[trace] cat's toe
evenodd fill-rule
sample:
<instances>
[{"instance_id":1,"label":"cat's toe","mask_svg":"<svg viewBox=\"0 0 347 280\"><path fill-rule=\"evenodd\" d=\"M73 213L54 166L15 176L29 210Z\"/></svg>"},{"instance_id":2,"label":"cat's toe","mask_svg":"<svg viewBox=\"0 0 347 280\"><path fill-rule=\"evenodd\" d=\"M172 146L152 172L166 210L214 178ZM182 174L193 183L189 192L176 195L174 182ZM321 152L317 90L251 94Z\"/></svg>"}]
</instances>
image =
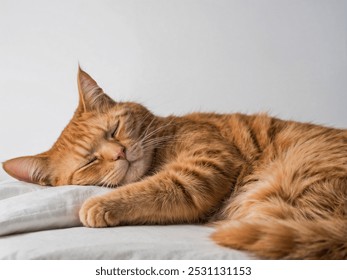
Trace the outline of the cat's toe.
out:
<instances>
[{"instance_id":1,"label":"cat's toe","mask_svg":"<svg viewBox=\"0 0 347 280\"><path fill-rule=\"evenodd\" d=\"M104 227L113 226L117 224L117 222L113 220L113 221L109 219L109 212L112 210L108 207L107 203L104 202L102 198L93 198L88 200L82 205L82 206L79 212L80 221L81 221L84 226L96 228Z\"/></svg>"}]
</instances>

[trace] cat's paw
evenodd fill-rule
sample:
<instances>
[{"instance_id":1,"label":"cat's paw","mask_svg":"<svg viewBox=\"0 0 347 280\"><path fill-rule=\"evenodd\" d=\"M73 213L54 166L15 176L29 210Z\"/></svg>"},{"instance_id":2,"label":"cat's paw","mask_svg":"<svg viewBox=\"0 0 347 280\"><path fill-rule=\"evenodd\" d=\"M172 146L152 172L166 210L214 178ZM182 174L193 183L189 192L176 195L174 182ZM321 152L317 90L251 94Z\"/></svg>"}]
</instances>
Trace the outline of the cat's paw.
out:
<instances>
[{"instance_id":1,"label":"cat's paw","mask_svg":"<svg viewBox=\"0 0 347 280\"><path fill-rule=\"evenodd\" d=\"M112 226L115 226L119 224L119 221L115 218L113 214L115 210L110 207L110 203L105 198L101 197L95 197L89 199L85 202L83 204L79 212L79 216L80 220L84 226L96 228Z\"/></svg>"}]
</instances>

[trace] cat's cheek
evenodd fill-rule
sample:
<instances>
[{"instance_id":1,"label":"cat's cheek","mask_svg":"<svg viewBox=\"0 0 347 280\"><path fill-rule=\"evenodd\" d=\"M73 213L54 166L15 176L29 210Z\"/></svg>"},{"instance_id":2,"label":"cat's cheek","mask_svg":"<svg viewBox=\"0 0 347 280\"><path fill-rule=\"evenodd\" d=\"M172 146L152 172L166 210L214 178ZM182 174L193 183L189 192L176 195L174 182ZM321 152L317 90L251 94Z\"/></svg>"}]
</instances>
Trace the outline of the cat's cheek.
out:
<instances>
[{"instance_id":1,"label":"cat's cheek","mask_svg":"<svg viewBox=\"0 0 347 280\"><path fill-rule=\"evenodd\" d=\"M96 197L89 199L85 202L84 202L79 212L79 216L80 220L84 226L88 227L97 228L103 227L116 226L119 224L119 220L116 217L117 214L115 209L110 207L109 205L103 197Z\"/></svg>"},{"instance_id":2,"label":"cat's cheek","mask_svg":"<svg viewBox=\"0 0 347 280\"><path fill-rule=\"evenodd\" d=\"M132 183L138 181L145 175L149 168L151 163L152 158L150 153L147 157L141 158L141 159L131 163L124 178L122 182L122 184L127 184Z\"/></svg>"}]
</instances>

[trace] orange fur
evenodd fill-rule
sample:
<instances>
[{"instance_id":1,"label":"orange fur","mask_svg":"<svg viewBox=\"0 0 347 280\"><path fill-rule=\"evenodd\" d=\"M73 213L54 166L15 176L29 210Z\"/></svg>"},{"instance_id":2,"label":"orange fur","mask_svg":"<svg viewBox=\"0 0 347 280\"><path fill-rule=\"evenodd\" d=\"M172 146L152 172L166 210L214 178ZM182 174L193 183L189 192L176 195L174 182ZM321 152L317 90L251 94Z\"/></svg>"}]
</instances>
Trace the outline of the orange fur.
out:
<instances>
[{"instance_id":1,"label":"orange fur","mask_svg":"<svg viewBox=\"0 0 347 280\"><path fill-rule=\"evenodd\" d=\"M219 225L212 237L218 244L255 253L258 257L280 259L347 259L347 131L315 125L277 119L264 114L249 115L233 114L196 113L183 116L157 117L140 104L115 102L106 94L89 75L80 69L78 76L80 102L72 119L50 150L37 156L15 158L4 163L4 169L11 175L21 180L46 185L56 186L70 184L87 185L91 184L115 188L113 192L86 200L80 211L80 219L85 226L102 227L129 224L157 224L214 222Z\"/></svg>"}]
</instances>

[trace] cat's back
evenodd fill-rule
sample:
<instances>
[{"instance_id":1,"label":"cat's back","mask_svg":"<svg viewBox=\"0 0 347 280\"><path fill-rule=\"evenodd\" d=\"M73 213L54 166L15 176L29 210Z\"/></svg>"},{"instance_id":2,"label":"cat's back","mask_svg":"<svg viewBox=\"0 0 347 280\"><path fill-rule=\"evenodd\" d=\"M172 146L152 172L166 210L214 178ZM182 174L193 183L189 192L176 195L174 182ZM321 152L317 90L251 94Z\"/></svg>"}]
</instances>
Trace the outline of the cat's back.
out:
<instances>
[{"instance_id":1,"label":"cat's back","mask_svg":"<svg viewBox=\"0 0 347 280\"><path fill-rule=\"evenodd\" d=\"M194 113L184 116L184 119L189 120L200 125L204 124L210 126L222 136L225 141L236 146L245 159L250 159L255 157L271 144L276 135L286 127L290 125L289 122L283 121L265 114L260 114L248 115L239 113L229 114L205 113Z\"/></svg>"},{"instance_id":2,"label":"cat's back","mask_svg":"<svg viewBox=\"0 0 347 280\"><path fill-rule=\"evenodd\" d=\"M314 124L283 120L268 115L264 113L250 115L238 113L232 114L200 113L193 113L183 117L185 119L201 125L203 124L211 126L228 142L237 147L243 157L248 160L253 160L259 158L264 152L279 153L295 148L300 149L328 151L327 152L334 150L335 154L338 150L341 156L347 157L347 130L328 127Z\"/></svg>"}]
</instances>

